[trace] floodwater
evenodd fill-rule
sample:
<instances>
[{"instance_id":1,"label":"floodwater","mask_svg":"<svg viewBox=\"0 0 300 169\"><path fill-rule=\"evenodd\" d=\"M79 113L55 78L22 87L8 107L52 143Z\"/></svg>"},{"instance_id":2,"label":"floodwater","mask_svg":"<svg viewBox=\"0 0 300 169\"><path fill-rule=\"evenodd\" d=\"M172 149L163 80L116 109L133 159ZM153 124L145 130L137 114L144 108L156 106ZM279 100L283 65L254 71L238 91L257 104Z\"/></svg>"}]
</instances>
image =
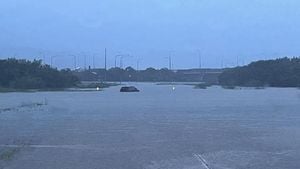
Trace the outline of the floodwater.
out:
<instances>
[{"instance_id":1,"label":"floodwater","mask_svg":"<svg viewBox=\"0 0 300 169\"><path fill-rule=\"evenodd\" d=\"M178 85L174 91L171 86L148 84L135 84L142 91L138 93L119 93L119 87L113 87L100 92L49 92L27 93L0 93L0 168L7 169L293 169L300 168L300 89L289 89L270 88L259 90L252 89L230 90L213 87L206 90L194 89L190 86ZM40 105L36 103L46 103L48 105Z\"/></svg>"}]
</instances>

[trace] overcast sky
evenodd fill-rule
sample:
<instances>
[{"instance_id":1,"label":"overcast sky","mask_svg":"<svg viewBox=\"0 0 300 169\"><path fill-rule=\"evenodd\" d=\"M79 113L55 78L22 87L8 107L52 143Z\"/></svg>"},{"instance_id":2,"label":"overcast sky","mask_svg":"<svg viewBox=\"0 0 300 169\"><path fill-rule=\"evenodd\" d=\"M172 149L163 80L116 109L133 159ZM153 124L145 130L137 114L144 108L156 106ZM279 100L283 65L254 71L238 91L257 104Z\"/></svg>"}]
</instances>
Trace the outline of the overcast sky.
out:
<instances>
[{"instance_id":1,"label":"overcast sky","mask_svg":"<svg viewBox=\"0 0 300 169\"><path fill-rule=\"evenodd\" d=\"M113 67L115 54L129 54L134 57L124 58L125 66L135 66L138 56L141 61L141 68L152 67L160 68L168 66L167 56L172 55L174 68L187 68L199 66L199 53L201 53L203 67L221 67L223 61L223 66L231 66L236 65L238 59L240 64L245 64L253 60L273 58L281 56L298 56L300 47L300 0L295 0L0 0L0 57L5 58L15 56L19 58L40 58L44 55L45 61L50 64L50 56L53 56L53 65L60 67L74 67L72 54L77 55L78 66L83 66L83 56L87 55L87 65L93 65L92 60L94 54L96 67L103 67L104 61L103 55L105 46L108 51L108 65Z\"/></svg>"}]
</instances>

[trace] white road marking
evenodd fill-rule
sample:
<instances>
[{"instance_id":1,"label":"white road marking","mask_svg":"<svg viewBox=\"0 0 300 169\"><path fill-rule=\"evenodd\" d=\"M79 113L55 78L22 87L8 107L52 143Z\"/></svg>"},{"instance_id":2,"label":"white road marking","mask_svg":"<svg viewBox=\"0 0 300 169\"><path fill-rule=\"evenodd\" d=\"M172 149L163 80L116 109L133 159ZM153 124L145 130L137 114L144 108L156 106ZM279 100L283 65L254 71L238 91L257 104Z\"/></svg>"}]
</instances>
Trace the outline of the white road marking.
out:
<instances>
[{"instance_id":1,"label":"white road marking","mask_svg":"<svg viewBox=\"0 0 300 169\"><path fill-rule=\"evenodd\" d=\"M30 148L53 148L68 149L90 149L92 148L87 146L81 145L0 145L0 147L15 148L27 147Z\"/></svg>"},{"instance_id":2,"label":"white road marking","mask_svg":"<svg viewBox=\"0 0 300 169\"><path fill-rule=\"evenodd\" d=\"M0 147L11 148L30 148L49 149L64 149L86 151L100 151L98 152L107 151L111 151L126 152L132 150L142 150L150 148L146 146L131 147L123 148L119 148L121 147L114 148L107 146L103 146L85 145L25 145L15 145L1 144Z\"/></svg>"},{"instance_id":3,"label":"white road marking","mask_svg":"<svg viewBox=\"0 0 300 169\"><path fill-rule=\"evenodd\" d=\"M199 154L194 154L194 155L199 162L201 162L201 163L206 169L210 169L208 164L206 160Z\"/></svg>"}]
</instances>

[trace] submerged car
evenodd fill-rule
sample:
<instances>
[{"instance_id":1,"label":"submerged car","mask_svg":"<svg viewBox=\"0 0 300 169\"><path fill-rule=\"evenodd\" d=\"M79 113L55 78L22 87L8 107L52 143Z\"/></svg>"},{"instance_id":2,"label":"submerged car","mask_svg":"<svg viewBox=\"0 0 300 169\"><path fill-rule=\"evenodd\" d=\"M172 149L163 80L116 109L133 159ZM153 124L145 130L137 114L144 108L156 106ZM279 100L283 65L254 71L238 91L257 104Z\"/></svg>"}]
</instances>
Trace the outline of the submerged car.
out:
<instances>
[{"instance_id":1,"label":"submerged car","mask_svg":"<svg viewBox=\"0 0 300 169\"><path fill-rule=\"evenodd\" d=\"M133 86L129 86L127 87L122 87L120 90L120 92L139 92L141 91L137 89L137 88Z\"/></svg>"}]
</instances>

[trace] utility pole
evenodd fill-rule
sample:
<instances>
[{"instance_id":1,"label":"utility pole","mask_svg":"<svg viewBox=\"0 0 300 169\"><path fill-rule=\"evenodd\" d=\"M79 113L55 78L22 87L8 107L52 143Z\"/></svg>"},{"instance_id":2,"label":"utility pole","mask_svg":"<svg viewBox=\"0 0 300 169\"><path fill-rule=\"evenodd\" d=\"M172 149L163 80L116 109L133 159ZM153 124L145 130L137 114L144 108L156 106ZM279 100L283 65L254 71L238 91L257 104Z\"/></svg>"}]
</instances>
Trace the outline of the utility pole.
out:
<instances>
[{"instance_id":1,"label":"utility pole","mask_svg":"<svg viewBox=\"0 0 300 169\"><path fill-rule=\"evenodd\" d=\"M42 65L43 63L45 66L46 62L45 59L45 55L43 55Z\"/></svg>"},{"instance_id":2,"label":"utility pole","mask_svg":"<svg viewBox=\"0 0 300 169\"><path fill-rule=\"evenodd\" d=\"M77 58L75 54L74 56L74 70L78 69L77 68Z\"/></svg>"},{"instance_id":3,"label":"utility pole","mask_svg":"<svg viewBox=\"0 0 300 169\"><path fill-rule=\"evenodd\" d=\"M139 80L139 69L140 59L141 58L137 57L137 63L136 67L137 65L136 70L136 82L140 81Z\"/></svg>"},{"instance_id":4,"label":"utility pole","mask_svg":"<svg viewBox=\"0 0 300 169\"><path fill-rule=\"evenodd\" d=\"M122 70L123 66L123 57L125 56L121 56L120 59L120 66L119 66Z\"/></svg>"},{"instance_id":5,"label":"utility pole","mask_svg":"<svg viewBox=\"0 0 300 169\"><path fill-rule=\"evenodd\" d=\"M50 59L50 67L53 68L53 59L56 59L54 58L58 56L56 54L55 56L51 56Z\"/></svg>"},{"instance_id":6,"label":"utility pole","mask_svg":"<svg viewBox=\"0 0 300 169\"><path fill-rule=\"evenodd\" d=\"M172 57L170 52L169 57L169 70L172 70Z\"/></svg>"},{"instance_id":7,"label":"utility pole","mask_svg":"<svg viewBox=\"0 0 300 169\"><path fill-rule=\"evenodd\" d=\"M105 51L105 82L107 79L107 50L106 47L104 53Z\"/></svg>"},{"instance_id":8,"label":"utility pole","mask_svg":"<svg viewBox=\"0 0 300 169\"><path fill-rule=\"evenodd\" d=\"M122 69L124 66L124 59L127 58L132 57L132 56L128 54L126 55L120 55L120 68Z\"/></svg>"},{"instance_id":9,"label":"utility pole","mask_svg":"<svg viewBox=\"0 0 300 169\"><path fill-rule=\"evenodd\" d=\"M202 69L202 57L200 51L199 54L199 69Z\"/></svg>"},{"instance_id":10,"label":"utility pole","mask_svg":"<svg viewBox=\"0 0 300 169\"><path fill-rule=\"evenodd\" d=\"M84 68L86 71L86 55L84 55Z\"/></svg>"},{"instance_id":11,"label":"utility pole","mask_svg":"<svg viewBox=\"0 0 300 169\"><path fill-rule=\"evenodd\" d=\"M118 57L122 56L120 55L115 55L115 60L114 67L117 68L117 61Z\"/></svg>"},{"instance_id":12,"label":"utility pole","mask_svg":"<svg viewBox=\"0 0 300 169\"><path fill-rule=\"evenodd\" d=\"M76 55L69 55L74 57L73 58L74 70L76 70L77 66L77 59Z\"/></svg>"},{"instance_id":13,"label":"utility pole","mask_svg":"<svg viewBox=\"0 0 300 169\"><path fill-rule=\"evenodd\" d=\"M50 60L51 64L50 62L50 67L53 68L53 57L54 57L56 56L51 56L50 58L51 62Z\"/></svg>"},{"instance_id":14,"label":"utility pole","mask_svg":"<svg viewBox=\"0 0 300 169\"><path fill-rule=\"evenodd\" d=\"M116 69L117 65L117 59L118 55L116 55L115 58L115 62L114 66Z\"/></svg>"},{"instance_id":15,"label":"utility pole","mask_svg":"<svg viewBox=\"0 0 300 169\"><path fill-rule=\"evenodd\" d=\"M221 57L221 67L223 70L224 66L224 60L222 55Z\"/></svg>"},{"instance_id":16,"label":"utility pole","mask_svg":"<svg viewBox=\"0 0 300 169\"><path fill-rule=\"evenodd\" d=\"M165 68L168 68L170 71L172 68L172 58L170 53L168 57L165 57L163 58L168 60L168 66Z\"/></svg>"},{"instance_id":17,"label":"utility pole","mask_svg":"<svg viewBox=\"0 0 300 169\"><path fill-rule=\"evenodd\" d=\"M95 69L95 55L93 53L93 69Z\"/></svg>"},{"instance_id":18,"label":"utility pole","mask_svg":"<svg viewBox=\"0 0 300 169\"><path fill-rule=\"evenodd\" d=\"M198 62L199 66L198 64L199 69L202 69L202 58L201 51L199 50L197 50L198 56Z\"/></svg>"},{"instance_id":19,"label":"utility pole","mask_svg":"<svg viewBox=\"0 0 300 169\"><path fill-rule=\"evenodd\" d=\"M107 49L105 47L105 70L107 70Z\"/></svg>"},{"instance_id":20,"label":"utility pole","mask_svg":"<svg viewBox=\"0 0 300 169\"><path fill-rule=\"evenodd\" d=\"M169 60L169 69L172 70L172 59L170 55Z\"/></svg>"},{"instance_id":21,"label":"utility pole","mask_svg":"<svg viewBox=\"0 0 300 169\"><path fill-rule=\"evenodd\" d=\"M139 71L139 67L140 59L138 57L137 61L137 65L136 70Z\"/></svg>"},{"instance_id":22,"label":"utility pole","mask_svg":"<svg viewBox=\"0 0 300 169\"><path fill-rule=\"evenodd\" d=\"M40 50L39 54L41 58L41 63L44 64L45 64L45 54L41 51Z\"/></svg>"}]
</instances>

